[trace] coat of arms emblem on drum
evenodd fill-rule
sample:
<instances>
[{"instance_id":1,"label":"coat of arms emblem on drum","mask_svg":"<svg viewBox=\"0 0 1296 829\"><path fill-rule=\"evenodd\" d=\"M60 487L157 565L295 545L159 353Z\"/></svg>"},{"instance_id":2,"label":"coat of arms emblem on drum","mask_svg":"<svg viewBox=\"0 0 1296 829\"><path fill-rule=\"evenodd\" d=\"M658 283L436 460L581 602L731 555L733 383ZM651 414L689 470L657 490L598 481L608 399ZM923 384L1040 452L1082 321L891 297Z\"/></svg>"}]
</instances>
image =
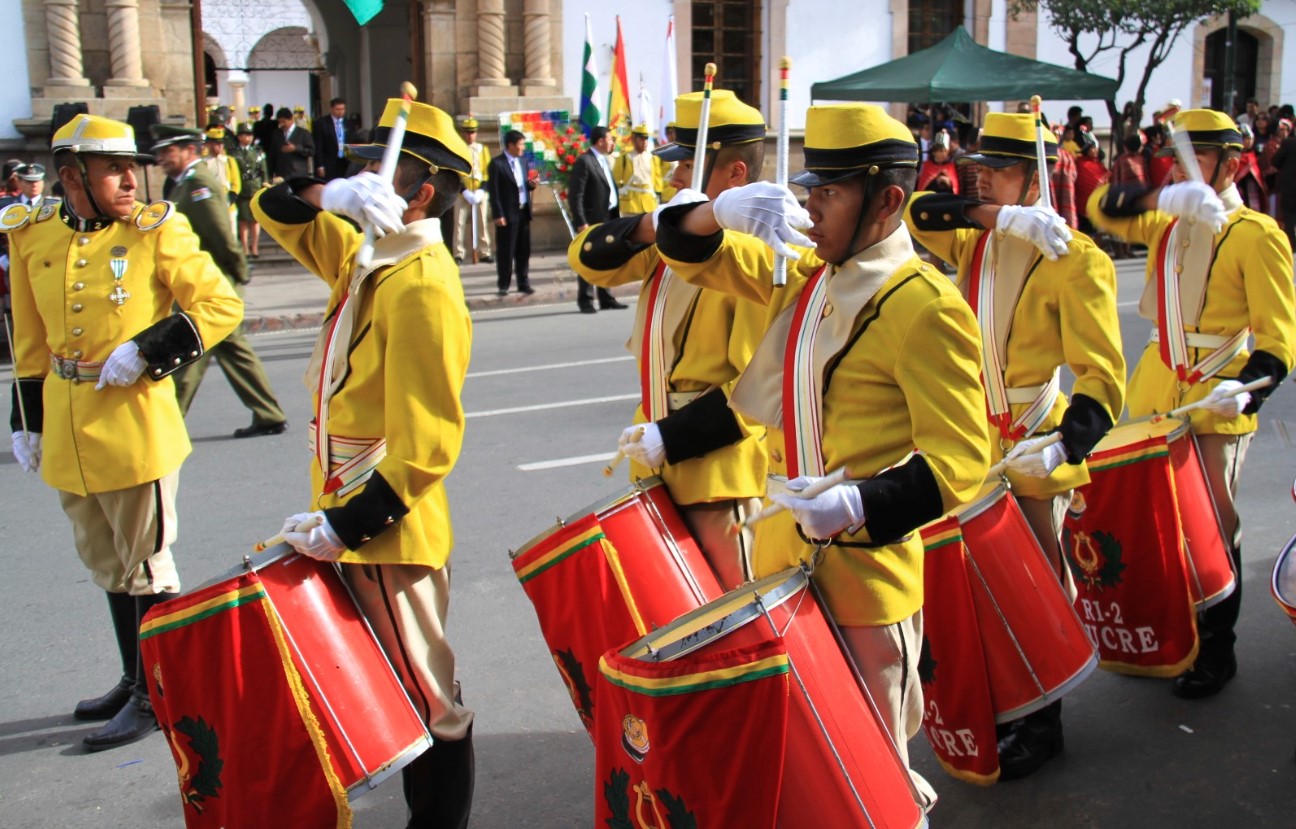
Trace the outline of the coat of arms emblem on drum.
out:
<instances>
[{"instance_id":1,"label":"coat of arms emblem on drum","mask_svg":"<svg viewBox=\"0 0 1296 829\"><path fill-rule=\"evenodd\" d=\"M1083 514L1087 508L1082 491L1076 490L1067 511L1068 521L1063 530L1063 544L1068 564L1075 578L1084 583L1087 588L1097 591L1113 587L1122 582L1121 574L1126 567L1122 560L1122 546L1113 534L1101 531L1089 532L1078 527L1083 526Z\"/></svg>"},{"instance_id":2,"label":"coat of arms emblem on drum","mask_svg":"<svg viewBox=\"0 0 1296 829\"><path fill-rule=\"evenodd\" d=\"M172 747L177 763L177 774L184 804L193 807L200 815L204 810L204 800L218 798L223 784L220 777L224 762L219 755L219 742L216 732L201 716L196 719L186 716L170 726L162 725L163 730ZM164 695L162 683L160 665L154 665L154 674L158 695ZM188 746L184 746L178 735L183 735L188 738Z\"/></svg>"},{"instance_id":3,"label":"coat of arms emblem on drum","mask_svg":"<svg viewBox=\"0 0 1296 829\"><path fill-rule=\"evenodd\" d=\"M593 728L593 690L586 679L583 668L572 650L553 651L553 658L580 718L588 731Z\"/></svg>"}]
</instances>

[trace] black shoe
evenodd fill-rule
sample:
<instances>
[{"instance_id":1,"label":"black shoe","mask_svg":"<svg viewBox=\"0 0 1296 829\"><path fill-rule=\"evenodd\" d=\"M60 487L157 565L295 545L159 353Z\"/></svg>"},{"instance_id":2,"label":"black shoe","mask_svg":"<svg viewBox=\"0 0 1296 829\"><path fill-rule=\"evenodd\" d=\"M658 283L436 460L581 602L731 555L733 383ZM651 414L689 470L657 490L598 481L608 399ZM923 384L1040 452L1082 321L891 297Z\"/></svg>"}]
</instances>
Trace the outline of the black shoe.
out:
<instances>
[{"instance_id":1,"label":"black shoe","mask_svg":"<svg viewBox=\"0 0 1296 829\"><path fill-rule=\"evenodd\" d=\"M150 701L138 689L131 694L127 702L103 728L88 735L83 740L83 744L88 751L101 751L132 743L157 730L159 726Z\"/></svg>"},{"instance_id":2,"label":"black shoe","mask_svg":"<svg viewBox=\"0 0 1296 829\"><path fill-rule=\"evenodd\" d=\"M1008 781L1026 777L1036 772L1050 759L1064 751L1064 740L1059 708L1057 719L1046 710L1011 723L1009 733L997 743L1000 767L999 781Z\"/></svg>"},{"instance_id":3,"label":"black shoe","mask_svg":"<svg viewBox=\"0 0 1296 829\"><path fill-rule=\"evenodd\" d=\"M536 293L535 289L529 286L518 289L520 294L527 295L532 295Z\"/></svg>"},{"instance_id":4,"label":"black shoe","mask_svg":"<svg viewBox=\"0 0 1296 829\"><path fill-rule=\"evenodd\" d=\"M109 720L116 715L130 699L135 685L135 679L123 676L119 683L102 696L79 701L74 708L73 717L78 720L89 721Z\"/></svg>"},{"instance_id":5,"label":"black shoe","mask_svg":"<svg viewBox=\"0 0 1296 829\"><path fill-rule=\"evenodd\" d=\"M597 309L591 305L583 305L579 307L580 313L587 314L592 314L597 313Z\"/></svg>"},{"instance_id":6,"label":"black shoe","mask_svg":"<svg viewBox=\"0 0 1296 829\"><path fill-rule=\"evenodd\" d=\"M630 306L615 300L611 301L613 302L603 303L599 306L601 310L626 309Z\"/></svg>"},{"instance_id":7,"label":"black shoe","mask_svg":"<svg viewBox=\"0 0 1296 829\"><path fill-rule=\"evenodd\" d=\"M501 298L506 297L508 294L507 290L499 290L496 295Z\"/></svg>"},{"instance_id":8,"label":"black shoe","mask_svg":"<svg viewBox=\"0 0 1296 829\"><path fill-rule=\"evenodd\" d=\"M233 432L233 437L238 438L246 438L267 435L276 435L284 433L288 427L287 420L275 423L258 423L254 422L251 426L237 429Z\"/></svg>"},{"instance_id":9,"label":"black shoe","mask_svg":"<svg viewBox=\"0 0 1296 829\"><path fill-rule=\"evenodd\" d=\"M1186 699L1197 699L1212 696L1220 692L1229 681L1237 674L1237 664L1235 656L1230 653L1226 658L1210 660L1199 657L1190 670L1175 679L1172 688L1174 695Z\"/></svg>"},{"instance_id":10,"label":"black shoe","mask_svg":"<svg viewBox=\"0 0 1296 829\"><path fill-rule=\"evenodd\" d=\"M464 261L464 256L454 255L454 260L456 264L462 265Z\"/></svg>"},{"instance_id":11,"label":"black shoe","mask_svg":"<svg viewBox=\"0 0 1296 829\"><path fill-rule=\"evenodd\" d=\"M479 262L488 264L494 262L493 256L488 255L484 255L479 258Z\"/></svg>"}]
</instances>

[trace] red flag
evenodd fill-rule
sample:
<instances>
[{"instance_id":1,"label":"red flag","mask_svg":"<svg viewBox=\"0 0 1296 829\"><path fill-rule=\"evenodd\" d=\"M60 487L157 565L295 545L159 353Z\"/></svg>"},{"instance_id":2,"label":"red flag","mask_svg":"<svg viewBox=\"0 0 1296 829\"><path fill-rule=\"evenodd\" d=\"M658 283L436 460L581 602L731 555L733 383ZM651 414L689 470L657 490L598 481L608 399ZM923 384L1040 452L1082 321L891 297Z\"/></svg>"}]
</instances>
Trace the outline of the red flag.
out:
<instances>
[{"instance_id":1,"label":"red flag","mask_svg":"<svg viewBox=\"0 0 1296 829\"><path fill-rule=\"evenodd\" d=\"M625 45L619 15L616 19L617 29L613 62L611 69L610 91L607 123L610 131L616 140L618 147L624 150L630 148L630 134L632 127L632 118L628 94L627 66Z\"/></svg>"}]
</instances>

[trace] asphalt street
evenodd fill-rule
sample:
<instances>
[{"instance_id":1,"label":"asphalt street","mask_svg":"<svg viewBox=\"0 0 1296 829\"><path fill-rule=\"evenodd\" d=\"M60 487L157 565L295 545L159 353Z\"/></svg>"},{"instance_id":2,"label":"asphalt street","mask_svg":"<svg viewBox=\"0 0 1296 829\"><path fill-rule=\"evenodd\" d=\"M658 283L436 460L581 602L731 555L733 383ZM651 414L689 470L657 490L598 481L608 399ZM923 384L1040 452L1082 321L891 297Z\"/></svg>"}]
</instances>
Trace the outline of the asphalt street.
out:
<instances>
[{"instance_id":1,"label":"asphalt street","mask_svg":"<svg viewBox=\"0 0 1296 829\"><path fill-rule=\"evenodd\" d=\"M599 474L633 408L638 383L625 347L633 311L579 315L567 304L473 313L475 343L463 402L469 418L463 454L448 483L456 531L450 628L466 703L476 711L477 779L474 827L588 827L593 823L593 750L540 637L534 613L513 575L508 553L552 524L623 487ZM1268 402L1244 474L1241 508L1247 530L1238 677L1221 696L1195 703L1172 697L1168 683L1097 672L1065 701L1066 753L1032 778L983 789L956 781L940 770L921 736L910 743L915 762L941 795L931 825L975 829L1034 827L1296 827L1296 631L1267 594L1271 563L1296 526L1296 508L1289 495L1296 454L1275 423L1296 424L1296 393L1287 385ZM93 727L69 716L75 700L107 690L119 673L105 603L77 559L56 494L3 453L0 457L0 562L0 702L0 828L174 827L183 825L174 765L162 736L101 754L84 754L79 742ZM240 441L228 436L249 421L217 370L210 371L188 419L195 448L181 475L177 556L187 586L196 586L237 564L254 542L277 532L284 516L308 508L307 390L300 381L315 334L291 331L252 338L292 424L287 434ZM400 784L390 781L355 802L359 829L404 826ZM1131 362L1147 337L1147 324L1134 318L1142 264L1121 265L1122 330Z\"/></svg>"}]
</instances>

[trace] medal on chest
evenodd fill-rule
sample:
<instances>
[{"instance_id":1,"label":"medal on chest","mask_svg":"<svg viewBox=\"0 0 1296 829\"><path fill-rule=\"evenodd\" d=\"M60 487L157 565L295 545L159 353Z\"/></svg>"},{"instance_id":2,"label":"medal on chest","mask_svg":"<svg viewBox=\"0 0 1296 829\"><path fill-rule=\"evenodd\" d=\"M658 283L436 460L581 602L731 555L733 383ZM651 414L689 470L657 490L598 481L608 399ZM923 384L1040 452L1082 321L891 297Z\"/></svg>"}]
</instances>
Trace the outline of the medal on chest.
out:
<instances>
[{"instance_id":1,"label":"medal on chest","mask_svg":"<svg viewBox=\"0 0 1296 829\"><path fill-rule=\"evenodd\" d=\"M126 250L125 246L116 246L111 251L110 267L114 278L114 287L108 298L119 306L123 305L131 296L129 292L124 289L123 280L127 269Z\"/></svg>"}]
</instances>

